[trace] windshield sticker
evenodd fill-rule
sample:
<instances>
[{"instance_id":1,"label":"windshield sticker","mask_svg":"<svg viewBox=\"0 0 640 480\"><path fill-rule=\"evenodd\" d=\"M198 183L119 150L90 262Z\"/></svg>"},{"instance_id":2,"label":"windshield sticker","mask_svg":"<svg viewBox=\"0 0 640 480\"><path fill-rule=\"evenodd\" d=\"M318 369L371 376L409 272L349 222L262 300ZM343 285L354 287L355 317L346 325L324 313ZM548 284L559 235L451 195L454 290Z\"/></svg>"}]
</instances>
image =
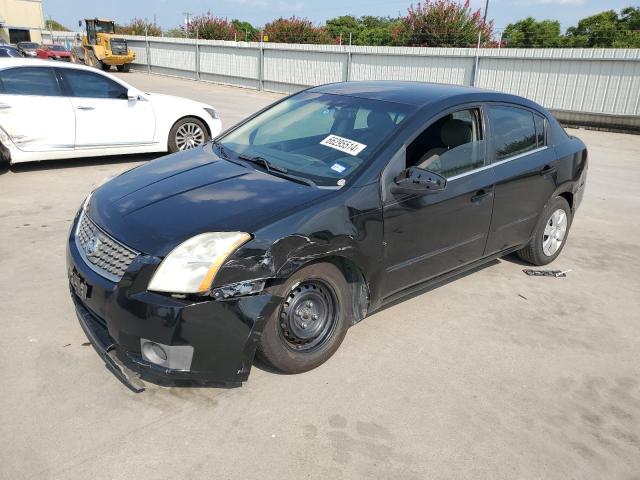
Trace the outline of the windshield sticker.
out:
<instances>
[{"instance_id":1,"label":"windshield sticker","mask_svg":"<svg viewBox=\"0 0 640 480\"><path fill-rule=\"evenodd\" d=\"M365 149L367 145L356 142L352 140L335 135L332 134L328 136L319 143L323 145L340 151L348 154L354 156L358 155L361 151Z\"/></svg>"},{"instance_id":2,"label":"windshield sticker","mask_svg":"<svg viewBox=\"0 0 640 480\"><path fill-rule=\"evenodd\" d=\"M346 169L346 167L338 163L334 163L330 168L338 173L343 173Z\"/></svg>"}]
</instances>

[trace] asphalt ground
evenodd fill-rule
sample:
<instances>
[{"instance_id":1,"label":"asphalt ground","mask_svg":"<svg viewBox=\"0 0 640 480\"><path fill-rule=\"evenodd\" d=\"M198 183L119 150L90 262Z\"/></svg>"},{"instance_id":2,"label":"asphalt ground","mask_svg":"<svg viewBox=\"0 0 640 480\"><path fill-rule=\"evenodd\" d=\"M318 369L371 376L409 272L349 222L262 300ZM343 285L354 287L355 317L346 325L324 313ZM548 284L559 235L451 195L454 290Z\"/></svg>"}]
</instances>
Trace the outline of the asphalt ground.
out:
<instances>
[{"instance_id":1,"label":"asphalt ground","mask_svg":"<svg viewBox=\"0 0 640 480\"><path fill-rule=\"evenodd\" d=\"M640 479L640 196L640 136L573 130L590 148L590 169L585 199L575 219L564 251L552 268L570 271L566 278L527 277L515 257L505 258L438 288L413 297L373 315L351 329L337 354L319 369L300 375L280 375L256 366L244 387L234 389L149 387L143 394L133 394L111 375L88 343L77 321L68 292L64 252L70 222L86 194L105 177L156 157L151 155L20 164L0 173L0 296L2 331L0 338L0 479L212 479L364 479ZM228 126L276 99L280 95L132 72L121 76L140 89L185 96L214 104Z\"/></svg>"}]
</instances>

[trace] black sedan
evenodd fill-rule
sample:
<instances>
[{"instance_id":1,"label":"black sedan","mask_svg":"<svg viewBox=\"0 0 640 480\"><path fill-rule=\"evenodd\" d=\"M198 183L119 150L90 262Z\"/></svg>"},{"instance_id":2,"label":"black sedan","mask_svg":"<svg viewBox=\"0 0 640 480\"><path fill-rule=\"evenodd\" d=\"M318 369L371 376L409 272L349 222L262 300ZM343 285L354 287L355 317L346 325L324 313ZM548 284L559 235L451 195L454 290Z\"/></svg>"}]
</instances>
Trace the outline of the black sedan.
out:
<instances>
[{"instance_id":1,"label":"black sedan","mask_svg":"<svg viewBox=\"0 0 640 480\"><path fill-rule=\"evenodd\" d=\"M18 42L16 45L17 49L26 57L33 57L33 58L37 57L37 49L41 46L37 43L24 41L26 42Z\"/></svg>"},{"instance_id":2,"label":"black sedan","mask_svg":"<svg viewBox=\"0 0 640 480\"><path fill-rule=\"evenodd\" d=\"M68 242L68 271L72 297L83 329L108 366L130 388L141 388L139 377L163 384L239 384L247 379L256 353L276 369L290 373L307 371L325 362L338 348L349 327L386 304L514 251L533 265L546 265L560 254L584 191L587 169L587 151L582 141L569 135L543 107L517 96L463 87L403 82L348 82L312 88L279 101L236 126L202 148L167 156L124 173L96 189L77 213Z\"/></svg>"}]
</instances>

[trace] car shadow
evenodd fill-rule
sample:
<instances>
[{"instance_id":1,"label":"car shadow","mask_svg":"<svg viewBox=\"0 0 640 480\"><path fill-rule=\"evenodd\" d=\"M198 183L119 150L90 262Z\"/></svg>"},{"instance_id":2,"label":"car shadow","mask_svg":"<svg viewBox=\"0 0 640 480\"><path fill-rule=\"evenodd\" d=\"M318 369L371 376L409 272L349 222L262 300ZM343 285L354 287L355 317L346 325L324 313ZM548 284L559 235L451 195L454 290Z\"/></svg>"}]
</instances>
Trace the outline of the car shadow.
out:
<instances>
[{"instance_id":1,"label":"car shadow","mask_svg":"<svg viewBox=\"0 0 640 480\"><path fill-rule=\"evenodd\" d=\"M40 161L19 163L11 165L5 163L0 165L0 175L10 172L16 173L27 172L32 172L44 170L52 170L74 168L94 167L104 165L114 165L135 162L147 162L167 154L161 152L159 153L152 153L96 157L69 159Z\"/></svg>"}]
</instances>

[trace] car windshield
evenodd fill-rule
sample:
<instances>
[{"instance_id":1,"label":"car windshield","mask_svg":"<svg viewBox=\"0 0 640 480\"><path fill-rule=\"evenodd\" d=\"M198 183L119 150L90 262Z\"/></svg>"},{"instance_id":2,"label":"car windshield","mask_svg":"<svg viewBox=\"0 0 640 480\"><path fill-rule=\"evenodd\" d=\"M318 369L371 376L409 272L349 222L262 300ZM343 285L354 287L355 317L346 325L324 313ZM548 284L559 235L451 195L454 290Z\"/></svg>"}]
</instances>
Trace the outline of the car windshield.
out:
<instances>
[{"instance_id":1,"label":"car windshield","mask_svg":"<svg viewBox=\"0 0 640 480\"><path fill-rule=\"evenodd\" d=\"M96 33L109 33L107 34L115 33L114 28L114 24L111 22L102 22L96 21L95 23L95 27Z\"/></svg>"},{"instance_id":2,"label":"car windshield","mask_svg":"<svg viewBox=\"0 0 640 480\"><path fill-rule=\"evenodd\" d=\"M66 47L65 46L57 45L51 45L47 47L49 48L48 49L52 51L64 52L68 51Z\"/></svg>"},{"instance_id":3,"label":"car windshield","mask_svg":"<svg viewBox=\"0 0 640 480\"><path fill-rule=\"evenodd\" d=\"M28 49L34 49L38 47L38 45L37 43L29 42L22 42L17 45L21 47L21 48Z\"/></svg>"},{"instance_id":4,"label":"car windshield","mask_svg":"<svg viewBox=\"0 0 640 480\"><path fill-rule=\"evenodd\" d=\"M319 186L332 187L344 185L345 179L371 158L376 149L389 137L413 110L412 106L341 95L310 93L296 95L283 101L221 138L218 143L227 151L245 158L261 157L273 167L310 180Z\"/></svg>"},{"instance_id":5,"label":"car windshield","mask_svg":"<svg viewBox=\"0 0 640 480\"><path fill-rule=\"evenodd\" d=\"M0 57L5 57L22 58L23 56L19 51L12 48L0 48Z\"/></svg>"}]
</instances>

